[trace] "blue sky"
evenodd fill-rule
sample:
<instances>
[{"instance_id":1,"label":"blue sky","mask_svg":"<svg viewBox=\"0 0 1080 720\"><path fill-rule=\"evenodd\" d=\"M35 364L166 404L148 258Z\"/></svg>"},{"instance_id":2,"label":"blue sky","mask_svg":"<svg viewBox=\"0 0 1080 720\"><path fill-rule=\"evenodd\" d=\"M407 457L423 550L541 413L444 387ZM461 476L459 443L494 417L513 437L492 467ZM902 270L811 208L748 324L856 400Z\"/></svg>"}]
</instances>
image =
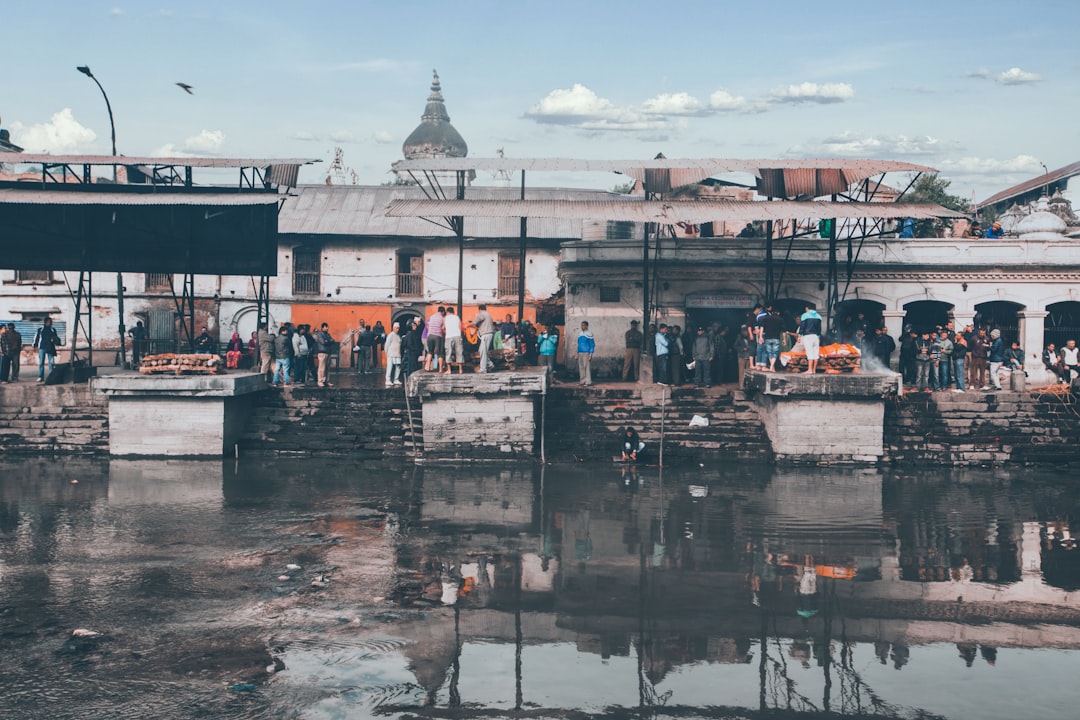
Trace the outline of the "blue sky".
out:
<instances>
[{"instance_id":1,"label":"blue sky","mask_svg":"<svg viewBox=\"0 0 1080 720\"><path fill-rule=\"evenodd\" d=\"M1057 0L1035 4L988 0L981 2L684 2L680 4L592 1L529 3L497 2L294 2L227 0L174 3L59 1L7 4L0 117L16 143L33 152L108 153L110 128L100 92L75 66L88 64L110 95L120 154L322 158L323 164L303 171L302 181L322 182L337 145L361 183L382 183L424 108L433 68L438 68L449 114L475 157L491 157L501 147L509 157L651 158L661 151L668 157L881 157L931 165L951 180L954 194L977 198L1080 159L1080 54L1074 37L1080 28L1080 2ZM618 177L551 178L555 182L611 188ZM189 96L175 82L194 86Z\"/></svg>"}]
</instances>

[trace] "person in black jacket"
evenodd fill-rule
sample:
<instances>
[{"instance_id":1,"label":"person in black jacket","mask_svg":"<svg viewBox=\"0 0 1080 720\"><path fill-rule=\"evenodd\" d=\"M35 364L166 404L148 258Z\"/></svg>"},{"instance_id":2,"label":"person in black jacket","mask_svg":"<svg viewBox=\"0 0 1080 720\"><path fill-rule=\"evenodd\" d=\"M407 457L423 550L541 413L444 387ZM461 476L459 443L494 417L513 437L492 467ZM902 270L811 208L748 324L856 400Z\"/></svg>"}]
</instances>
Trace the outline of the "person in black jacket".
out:
<instances>
[{"instance_id":1,"label":"person in black jacket","mask_svg":"<svg viewBox=\"0 0 1080 720\"><path fill-rule=\"evenodd\" d=\"M628 426L623 431L620 438L621 448L621 460L625 462L637 462L639 454L644 449L644 444L641 440L636 430Z\"/></svg>"},{"instance_id":2,"label":"person in black jacket","mask_svg":"<svg viewBox=\"0 0 1080 720\"><path fill-rule=\"evenodd\" d=\"M408 332L402 340L403 365L406 378L420 367L420 358L424 351L424 344L422 336L423 332L423 323L419 318L415 318Z\"/></svg>"},{"instance_id":3,"label":"person in black jacket","mask_svg":"<svg viewBox=\"0 0 1080 720\"><path fill-rule=\"evenodd\" d=\"M59 337L52 325L52 319L48 317L44 319L43 327L39 328L34 338L33 347L38 350L39 360L39 375L38 382L45 382L44 370L46 361L48 362L50 374L54 371L55 358L60 341Z\"/></svg>"}]
</instances>

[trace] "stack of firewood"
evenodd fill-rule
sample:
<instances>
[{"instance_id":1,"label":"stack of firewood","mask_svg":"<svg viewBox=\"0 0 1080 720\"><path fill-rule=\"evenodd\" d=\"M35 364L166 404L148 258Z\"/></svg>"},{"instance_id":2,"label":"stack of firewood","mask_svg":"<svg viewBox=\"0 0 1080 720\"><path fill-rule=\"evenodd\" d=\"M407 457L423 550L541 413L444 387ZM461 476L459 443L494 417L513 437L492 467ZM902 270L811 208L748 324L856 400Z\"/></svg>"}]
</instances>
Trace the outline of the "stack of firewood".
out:
<instances>
[{"instance_id":1,"label":"stack of firewood","mask_svg":"<svg viewBox=\"0 0 1080 720\"><path fill-rule=\"evenodd\" d=\"M161 354L144 356L140 362L139 372L146 374L172 373L177 375L184 374L217 374L223 371L224 363L219 356L211 354L186 354L165 353Z\"/></svg>"},{"instance_id":2,"label":"stack of firewood","mask_svg":"<svg viewBox=\"0 0 1080 720\"><path fill-rule=\"evenodd\" d=\"M851 345L845 344L832 344L821 347L817 369L818 373L834 374L859 371L861 361L858 349ZM780 358L787 363L782 363L785 371L797 373L807 371L808 367L805 351L799 345L790 352L782 353Z\"/></svg>"}]
</instances>

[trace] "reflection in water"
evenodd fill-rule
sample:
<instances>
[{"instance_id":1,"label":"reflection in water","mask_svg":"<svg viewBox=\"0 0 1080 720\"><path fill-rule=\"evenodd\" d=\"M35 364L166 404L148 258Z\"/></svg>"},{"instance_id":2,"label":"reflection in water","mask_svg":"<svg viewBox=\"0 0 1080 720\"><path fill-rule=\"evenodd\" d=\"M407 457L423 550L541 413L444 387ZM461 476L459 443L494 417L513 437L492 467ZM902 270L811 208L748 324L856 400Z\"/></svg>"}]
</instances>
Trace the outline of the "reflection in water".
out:
<instances>
[{"instance_id":1,"label":"reflection in water","mask_svg":"<svg viewBox=\"0 0 1080 720\"><path fill-rule=\"evenodd\" d=\"M1067 711L1072 677L1080 668L1080 555L1073 533L1080 492L1047 473L995 476L974 472L914 476L815 468L779 470L750 466L675 471L644 467L387 468L322 461L224 462L140 461L64 464L41 462L0 468L0 641L0 674L23 717L328 717L372 715L493 716L524 710L536 716L751 716L772 712L899 717L1018 717ZM103 635L73 641L71 631L84 626Z\"/></svg>"}]
</instances>

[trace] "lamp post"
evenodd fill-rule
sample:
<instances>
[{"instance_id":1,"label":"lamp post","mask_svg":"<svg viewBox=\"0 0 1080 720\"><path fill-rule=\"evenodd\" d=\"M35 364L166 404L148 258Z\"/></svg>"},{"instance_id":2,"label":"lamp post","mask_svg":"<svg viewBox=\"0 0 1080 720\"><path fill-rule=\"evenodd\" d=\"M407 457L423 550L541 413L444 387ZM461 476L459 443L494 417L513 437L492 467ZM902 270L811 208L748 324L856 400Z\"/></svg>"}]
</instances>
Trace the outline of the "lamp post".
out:
<instances>
[{"instance_id":1,"label":"lamp post","mask_svg":"<svg viewBox=\"0 0 1080 720\"><path fill-rule=\"evenodd\" d=\"M122 273L117 272L117 293L119 324L120 356L120 364L121 368L127 367L126 348L126 330L124 320L123 295L123 284ZM117 155L115 126L111 104L103 87L88 66L77 66L78 71L93 80L99 89L105 101L109 118L111 135L111 152L113 159ZM112 167L114 186L117 181L117 169L114 163Z\"/></svg>"}]
</instances>

